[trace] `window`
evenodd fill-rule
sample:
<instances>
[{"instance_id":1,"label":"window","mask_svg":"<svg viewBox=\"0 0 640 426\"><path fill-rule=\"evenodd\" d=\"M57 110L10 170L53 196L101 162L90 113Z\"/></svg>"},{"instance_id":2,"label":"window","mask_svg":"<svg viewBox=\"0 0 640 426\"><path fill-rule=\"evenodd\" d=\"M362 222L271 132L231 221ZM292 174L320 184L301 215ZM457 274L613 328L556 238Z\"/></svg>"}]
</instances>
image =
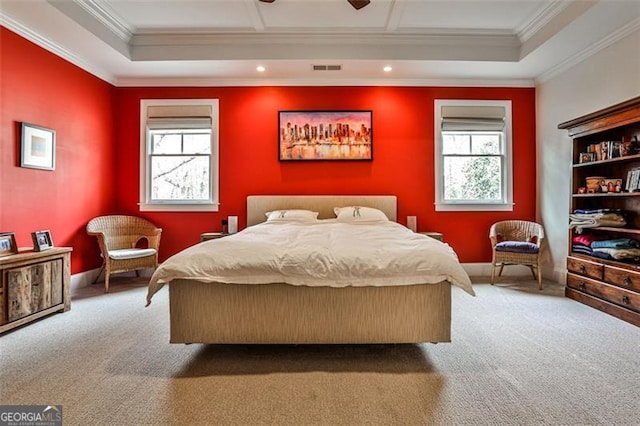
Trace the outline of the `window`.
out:
<instances>
[{"instance_id":1,"label":"window","mask_svg":"<svg viewBox=\"0 0 640 426\"><path fill-rule=\"evenodd\" d=\"M218 211L218 100L141 100L140 211Z\"/></svg>"},{"instance_id":2,"label":"window","mask_svg":"<svg viewBox=\"0 0 640 426\"><path fill-rule=\"evenodd\" d=\"M436 211L476 211L513 210L512 183L511 131L511 101L445 100L435 100L435 154Z\"/></svg>"}]
</instances>

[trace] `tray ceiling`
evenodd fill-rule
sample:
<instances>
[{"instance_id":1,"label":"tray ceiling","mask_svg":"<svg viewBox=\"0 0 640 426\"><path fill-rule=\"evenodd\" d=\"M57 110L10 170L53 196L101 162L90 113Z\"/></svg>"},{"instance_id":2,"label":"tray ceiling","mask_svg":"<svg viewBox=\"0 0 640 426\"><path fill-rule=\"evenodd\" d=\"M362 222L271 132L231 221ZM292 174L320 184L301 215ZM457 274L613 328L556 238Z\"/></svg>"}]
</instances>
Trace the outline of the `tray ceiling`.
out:
<instances>
[{"instance_id":1,"label":"tray ceiling","mask_svg":"<svg viewBox=\"0 0 640 426\"><path fill-rule=\"evenodd\" d=\"M373 0L364 8L356 10L345 0L275 0L272 4L254 0L173 0L163 1L95 0L1 0L0 21L3 25L106 80L118 85L182 85L339 84L343 85L386 84L531 85L579 61L640 28L640 0L569 1L565 0ZM256 72L257 65L265 66L265 72ZM389 73L382 70L384 66L393 67Z\"/></svg>"}]
</instances>

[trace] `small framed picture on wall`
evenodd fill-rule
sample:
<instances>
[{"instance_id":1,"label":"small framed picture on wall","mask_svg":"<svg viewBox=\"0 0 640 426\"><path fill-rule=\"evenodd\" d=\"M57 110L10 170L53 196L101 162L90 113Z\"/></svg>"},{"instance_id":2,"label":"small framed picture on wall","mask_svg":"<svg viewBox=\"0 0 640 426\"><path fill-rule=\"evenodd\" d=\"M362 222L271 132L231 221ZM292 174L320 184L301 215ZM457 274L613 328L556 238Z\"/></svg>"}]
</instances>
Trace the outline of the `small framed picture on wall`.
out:
<instances>
[{"instance_id":1,"label":"small framed picture on wall","mask_svg":"<svg viewBox=\"0 0 640 426\"><path fill-rule=\"evenodd\" d=\"M21 167L48 170L55 170L55 159L56 133L54 130L28 123L23 122L21 125Z\"/></svg>"}]
</instances>

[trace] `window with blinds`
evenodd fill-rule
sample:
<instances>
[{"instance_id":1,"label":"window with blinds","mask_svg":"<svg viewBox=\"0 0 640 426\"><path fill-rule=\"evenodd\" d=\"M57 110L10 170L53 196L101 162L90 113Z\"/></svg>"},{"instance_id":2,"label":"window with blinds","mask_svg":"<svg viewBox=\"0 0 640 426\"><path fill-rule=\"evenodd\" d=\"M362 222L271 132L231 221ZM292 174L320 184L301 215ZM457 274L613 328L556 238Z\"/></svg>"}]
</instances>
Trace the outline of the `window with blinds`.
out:
<instances>
[{"instance_id":1,"label":"window with blinds","mask_svg":"<svg viewBox=\"0 0 640 426\"><path fill-rule=\"evenodd\" d=\"M511 111L511 101L449 100L435 100L435 153L436 210L444 211L449 210L512 210Z\"/></svg>"},{"instance_id":2,"label":"window with blinds","mask_svg":"<svg viewBox=\"0 0 640 426\"><path fill-rule=\"evenodd\" d=\"M217 108L217 100L141 100L141 143L140 211L217 211L218 207Z\"/></svg>"}]
</instances>

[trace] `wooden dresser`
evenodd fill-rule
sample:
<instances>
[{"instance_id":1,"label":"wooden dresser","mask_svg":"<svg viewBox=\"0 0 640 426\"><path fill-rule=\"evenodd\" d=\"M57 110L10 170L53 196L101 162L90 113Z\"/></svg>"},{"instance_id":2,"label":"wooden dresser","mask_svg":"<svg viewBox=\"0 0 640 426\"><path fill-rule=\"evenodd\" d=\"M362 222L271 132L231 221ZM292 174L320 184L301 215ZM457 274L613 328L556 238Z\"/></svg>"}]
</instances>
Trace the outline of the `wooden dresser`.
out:
<instances>
[{"instance_id":1,"label":"wooden dresser","mask_svg":"<svg viewBox=\"0 0 640 426\"><path fill-rule=\"evenodd\" d=\"M0 258L0 333L4 332L55 312L68 311L70 307L70 256L72 249L68 247L55 247L44 251L36 252L31 250L21 249L19 253Z\"/></svg>"},{"instance_id":2,"label":"wooden dresser","mask_svg":"<svg viewBox=\"0 0 640 426\"><path fill-rule=\"evenodd\" d=\"M561 124L559 129L567 129L573 140L570 214L577 209L592 211L596 209L623 210L627 222L624 227L602 226L584 228L583 232L599 239L625 239L640 240L640 161L640 142L629 142L640 138L640 97L630 100ZM567 261L567 280L565 294L569 297L640 327L640 257L614 260L608 260L578 252L579 246L574 247L572 241L578 230L569 229L569 251ZM614 182L621 180L621 187L597 185L588 188L587 179L601 182L601 177ZM638 175L634 183L633 176Z\"/></svg>"},{"instance_id":3,"label":"wooden dresser","mask_svg":"<svg viewBox=\"0 0 640 426\"><path fill-rule=\"evenodd\" d=\"M565 294L571 298L596 308L640 327L640 269L628 266L620 267L613 263L605 260L595 260L573 256L569 256L567 262L567 286Z\"/></svg>"}]
</instances>

